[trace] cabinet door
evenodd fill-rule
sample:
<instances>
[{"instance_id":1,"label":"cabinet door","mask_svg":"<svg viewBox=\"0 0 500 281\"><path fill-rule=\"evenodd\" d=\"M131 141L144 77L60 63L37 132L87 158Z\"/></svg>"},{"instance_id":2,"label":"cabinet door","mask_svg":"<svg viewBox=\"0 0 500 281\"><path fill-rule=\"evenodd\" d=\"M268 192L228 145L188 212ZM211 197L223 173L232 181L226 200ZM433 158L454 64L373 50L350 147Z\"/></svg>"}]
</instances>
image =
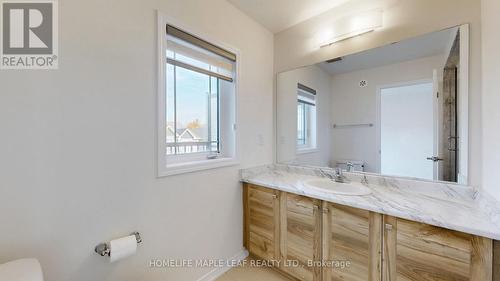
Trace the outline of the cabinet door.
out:
<instances>
[{"instance_id":1,"label":"cabinet door","mask_svg":"<svg viewBox=\"0 0 500 281\"><path fill-rule=\"evenodd\" d=\"M321 281L321 268L315 262L321 262L321 216L320 207L321 201L302 196L286 193L282 193L280 198L281 230L280 244L281 256L281 270L300 280L307 281Z\"/></svg>"},{"instance_id":2,"label":"cabinet door","mask_svg":"<svg viewBox=\"0 0 500 281\"><path fill-rule=\"evenodd\" d=\"M380 281L382 277L381 273L382 241L382 215L364 210L323 202L323 258L324 262L323 267L323 281Z\"/></svg>"},{"instance_id":3,"label":"cabinet door","mask_svg":"<svg viewBox=\"0 0 500 281\"><path fill-rule=\"evenodd\" d=\"M489 239L415 222L387 216L384 219L384 281L467 281L492 281L492 241Z\"/></svg>"},{"instance_id":4,"label":"cabinet door","mask_svg":"<svg viewBox=\"0 0 500 281\"><path fill-rule=\"evenodd\" d=\"M244 184L244 195L245 221L244 230L245 236L244 238L246 247L251 254L259 258L266 260L276 260L279 254L279 202L278 198L279 192L277 191L249 184Z\"/></svg>"}]
</instances>

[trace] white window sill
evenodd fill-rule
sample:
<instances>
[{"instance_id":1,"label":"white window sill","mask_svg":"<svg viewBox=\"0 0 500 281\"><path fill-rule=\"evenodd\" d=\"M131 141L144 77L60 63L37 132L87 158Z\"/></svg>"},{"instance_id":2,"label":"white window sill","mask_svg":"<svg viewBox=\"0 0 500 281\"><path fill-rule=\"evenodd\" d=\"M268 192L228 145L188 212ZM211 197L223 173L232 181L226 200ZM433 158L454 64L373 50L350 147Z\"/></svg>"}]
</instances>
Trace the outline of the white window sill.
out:
<instances>
[{"instance_id":1,"label":"white window sill","mask_svg":"<svg viewBox=\"0 0 500 281\"><path fill-rule=\"evenodd\" d=\"M302 149L297 149L297 154L307 154L319 152L319 149L315 148L304 148Z\"/></svg>"},{"instance_id":2,"label":"white window sill","mask_svg":"<svg viewBox=\"0 0 500 281\"><path fill-rule=\"evenodd\" d=\"M216 159L203 160L190 162L179 163L168 165L166 167L163 171L159 171L158 177L164 177L181 174L194 172L224 167L231 166L239 165L239 163L236 159L232 158L220 158Z\"/></svg>"}]
</instances>

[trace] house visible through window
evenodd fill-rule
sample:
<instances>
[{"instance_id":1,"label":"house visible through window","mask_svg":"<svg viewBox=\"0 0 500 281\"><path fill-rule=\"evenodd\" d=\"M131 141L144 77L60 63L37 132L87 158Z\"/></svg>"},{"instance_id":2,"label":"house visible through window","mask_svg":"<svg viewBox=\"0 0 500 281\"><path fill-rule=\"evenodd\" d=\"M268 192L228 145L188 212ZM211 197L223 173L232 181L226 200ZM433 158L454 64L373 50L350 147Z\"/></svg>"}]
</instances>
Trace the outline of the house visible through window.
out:
<instances>
[{"instance_id":1,"label":"house visible through window","mask_svg":"<svg viewBox=\"0 0 500 281\"><path fill-rule=\"evenodd\" d=\"M219 137L219 78L191 70L168 63L167 68L167 129L166 135L167 149L167 155L176 155L192 153L207 152L216 154L219 153L220 138Z\"/></svg>"},{"instance_id":2,"label":"house visible through window","mask_svg":"<svg viewBox=\"0 0 500 281\"><path fill-rule=\"evenodd\" d=\"M196 161L220 158L232 158L235 153L235 136L234 132L235 112L235 71L236 55L219 47L170 25L166 25L167 32L165 54L166 58L164 71L165 91L165 146L161 149L165 152L166 166Z\"/></svg>"},{"instance_id":3,"label":"house visible through window","mask_svg":"<svg viewBox=\"0 0 500 281\"><path fill-rule=\"evenodd\" d=\"M297 149L299 150L312 149L316 148L316 91L302 84L298 83L297 92Z\"/></svg>"}]
</instances>

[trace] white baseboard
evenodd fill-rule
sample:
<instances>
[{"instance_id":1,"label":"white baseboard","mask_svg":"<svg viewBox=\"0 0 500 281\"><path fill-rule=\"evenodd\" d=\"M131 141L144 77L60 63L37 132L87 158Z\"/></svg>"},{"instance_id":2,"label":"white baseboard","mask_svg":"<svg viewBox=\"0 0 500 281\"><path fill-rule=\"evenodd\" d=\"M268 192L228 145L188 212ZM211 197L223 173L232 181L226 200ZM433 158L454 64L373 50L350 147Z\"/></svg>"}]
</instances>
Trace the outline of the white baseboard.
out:
<instances>
[{"instance_id":1,"label":"white baseboard","mask_svg":"<svg viewBox=\"0 0 500 281\"><path fill-rule=\"evenodd\" d=\"M215 268L197 280L198 281L213 281L215 280L226 272L230 270L232 267L228 265L229 266ZM228 260L232 261L241 261L248 257L249 253L246 249L243 249L235 255Z\"/></svg>"}]
</instances>

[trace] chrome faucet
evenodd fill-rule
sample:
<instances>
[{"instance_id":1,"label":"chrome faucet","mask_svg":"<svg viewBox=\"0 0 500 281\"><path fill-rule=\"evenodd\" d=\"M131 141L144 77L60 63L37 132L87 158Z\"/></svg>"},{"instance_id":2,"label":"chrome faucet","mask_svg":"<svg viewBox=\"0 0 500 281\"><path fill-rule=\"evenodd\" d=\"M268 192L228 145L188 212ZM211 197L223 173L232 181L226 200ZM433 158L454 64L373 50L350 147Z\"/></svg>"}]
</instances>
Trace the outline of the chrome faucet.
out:
<instances>
[{"instance_id":1,"label":"chrome faucet","mask_svg":"<svg viewBox=\"0 0 500 281\"><path fill-rule=\"evenodd\" d=\"M321 174L325 177L326 177L333 181L340 183L347 183L350 181L347 179L348 178L344 176L341 168L335 168L333 174L329 172L322 170L324 169L319 169Z\"/></svg>"},{"instance_id":2,"label":"chrome faucet","mask_svg":"<svg viewBox=\"0 0 500 281\"><path fill-rule=\"evenodd\" d=\"M341 168L335 168L334 179L337 182L342 183L346 183L350 181L343 175L343 172Z\"/></svg>"},{"instance_id":3,"label":"chrome faucet","mask_svg":"<svg viewBox=\"0 0 500 281\"><path fill-rule=\"evenodd\" d=\"M347 168L347 172L352 172L354 168L354 164L351 162L347 162L346 164Z\"/></svg>"},{"instance_id":4,"label":"chrome faucet","mask_svg":"<svg viewBox=\"0 0 500 281\"><path fill-rule=\"evenodd\" d=\"M369 184L368 180L365 173L364 175L363 173L363 178L361 182L361 184L365 185L366 186L370 185Z\"/></svg>"}]
</instances>

